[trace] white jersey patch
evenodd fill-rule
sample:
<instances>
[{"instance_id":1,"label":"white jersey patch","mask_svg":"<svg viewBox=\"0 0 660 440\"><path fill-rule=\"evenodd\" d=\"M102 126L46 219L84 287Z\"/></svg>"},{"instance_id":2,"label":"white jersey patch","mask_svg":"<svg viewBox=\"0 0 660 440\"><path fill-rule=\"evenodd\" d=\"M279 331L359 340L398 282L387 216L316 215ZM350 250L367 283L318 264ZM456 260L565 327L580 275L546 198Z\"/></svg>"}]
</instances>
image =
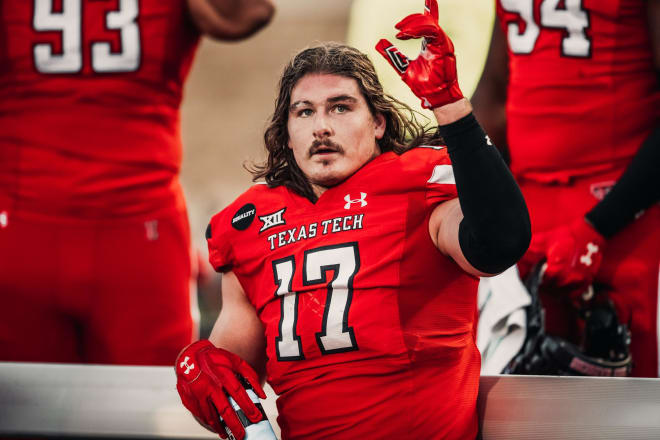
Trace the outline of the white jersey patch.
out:
<instances>
[{"instance_id":1,"label":"white jersey patch","mask_svg":"<svg viewBox=\"0 0 660 440\"><path fill-rule=\"evenodd\" d=\"M455 185L455 181L452 166L450 165L436 165L433 170L431 178L428 181L428 183L445 184L450 184Z\"/></svg>"}]
</instances>

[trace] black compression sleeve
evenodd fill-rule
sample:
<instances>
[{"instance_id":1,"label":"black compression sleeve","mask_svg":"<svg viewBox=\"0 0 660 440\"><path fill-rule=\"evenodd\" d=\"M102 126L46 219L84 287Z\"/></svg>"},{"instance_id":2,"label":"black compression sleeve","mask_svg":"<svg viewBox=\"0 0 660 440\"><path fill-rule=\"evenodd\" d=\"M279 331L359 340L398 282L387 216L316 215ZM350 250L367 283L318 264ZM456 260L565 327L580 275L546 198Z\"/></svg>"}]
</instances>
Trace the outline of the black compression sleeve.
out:
<instances>
[{"instance_id":1,"label":"black compression sleeve","mask_svg":"<svg viewBox=\"0 0 660 440\"><path fill-rule=\"evenodd\" d=\"M460 204L464 217L459 227L459 241L463 254L471 265L482 272L493 274L504 270L517 262L527 249L531 238L531 228L527 208L521 192L512 175L497 149L493 146L473 115L469 114L458 121L438 128L447 146L453 169Z\"/></svg>"},{"instance_id":2,"label":"black compression sleeve","mask_svg":"<svg viewBox=\"0 0 660 440\"><path fill-rule=\"evenodd\" d=\"M585 216L598 232L609 239L635 218L634 216L660 199L660 127L656 127L642 145L633 159L621 177L607 195L590 211Z\"/></svg>"}]
</instances>

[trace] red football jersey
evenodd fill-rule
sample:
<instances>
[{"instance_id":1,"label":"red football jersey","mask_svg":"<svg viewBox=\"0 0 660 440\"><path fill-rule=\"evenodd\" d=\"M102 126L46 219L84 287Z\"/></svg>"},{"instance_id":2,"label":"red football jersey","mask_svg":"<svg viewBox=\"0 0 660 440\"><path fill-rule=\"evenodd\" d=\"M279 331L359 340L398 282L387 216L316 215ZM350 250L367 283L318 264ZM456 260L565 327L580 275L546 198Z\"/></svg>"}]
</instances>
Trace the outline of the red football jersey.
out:
<instances>
[{"instance_id":1,"label":"red football jersey","mask_svg":"<svg viewBox=\"0 0 660 440\"><path fill-rule=\"evenodd\" d=\"M653 65L646 13L646 1L640 0L497 0L497 14L508 43L510 73L507 106L507 128L512 170L516 176L537 177L544 180L553 176L560 178L625 166L657 123L660 112L660 94Z\"/></svg>"},{"instance_id":2,"label":"red football jersey","mask_svg":"<svg viewBox=\"0 0 660 440\"><path fill-rule=\"evenodd\" d=\"M181 158L179 111L183 82L189 70L199 36L189 18L185 0L120 0L104 1L82 0L5 0L0 3L0 209L68 218L98 218L110 215L134 216L154 213L182 203L177 179Z\"/></svg>"},{"instance_id":3,"label":"red football jersey","mask_svg":"<svg viewBox=\"0 0 660 440\"><path fill-rule=\"evenodd\" d=\"M451 260L439 252L432 242L428 230L429 216L435 206L457 196L450 160L443 148L416 148L400 156L390 152L380 155L342 183L325 191L315 204L284 187L254 186L211 220L210 261L216 270L234 270L265 328L268 381L278 395L279 422L284 439L431 438L473 439L477 430L476 407L480 362L474 339L477 279L466 274Z\"/></svg>"}]
</instances>

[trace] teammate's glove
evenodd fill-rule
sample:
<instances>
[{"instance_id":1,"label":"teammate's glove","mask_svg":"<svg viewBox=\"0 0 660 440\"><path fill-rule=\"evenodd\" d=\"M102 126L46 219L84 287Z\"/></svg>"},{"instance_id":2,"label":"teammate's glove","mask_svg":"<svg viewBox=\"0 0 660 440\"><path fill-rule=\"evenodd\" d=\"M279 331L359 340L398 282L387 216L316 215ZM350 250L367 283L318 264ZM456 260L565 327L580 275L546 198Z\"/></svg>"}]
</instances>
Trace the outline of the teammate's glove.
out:
<instances>
[{"instance_id":1,"label":"teammate's glove","mask_svg":"<svg viewBox=\"0 0 660 440\"><path fill-rule=\"evenodd\" d=\"M200 340L184 348L176 360L175 369L177 377L177 389L183 404L195 417L199 422L222 437L228 438L220 419L220 417L238 440L242 440L246 432L228 400L227 394L236 401L250 421L257 422L262 419L262 414L252 401L236 375L240 374L248 381L259 397L266 398L256 373L247 363L238 356L228 351L215 347L209 340Z\"/></svg>"},{"instance_id":2,"label":"teammate's glove","mask_svg":"<svg viewBox=\"0 0 660 440\"><path fill-rule=\"evenodd\" d=\"M602 259L602 254L605 244L605 238L586 222L584 218L581 217L568 225L552 230L545 234L541 234L538 240L542 240L547 260L547 265L544 276L544 282L546 286L556 287L569 292L572 298L583 293L593 281L600 267Z\"/></svg>"},{"instance_id":3,"label":"teammate's glove","mask_svg":"<svg viewBox=\"0 0 660 440\"><path fill-rule=\"evenodd\" d=\"M404 40L415 38L422 38L422 49L419 56L413 60L409 59L386 39L381 39L375 47L395 69L417 97L421 99L423 107L430 109L438 107L460 100L463 96L457 81L456 62L454 54L454 47L450 39L438 24L438 8L436 0L425 0L425 9L423 14L411 14L395 25L400 32L396 35L397 39Z\"/></svg>"}]
</instances>

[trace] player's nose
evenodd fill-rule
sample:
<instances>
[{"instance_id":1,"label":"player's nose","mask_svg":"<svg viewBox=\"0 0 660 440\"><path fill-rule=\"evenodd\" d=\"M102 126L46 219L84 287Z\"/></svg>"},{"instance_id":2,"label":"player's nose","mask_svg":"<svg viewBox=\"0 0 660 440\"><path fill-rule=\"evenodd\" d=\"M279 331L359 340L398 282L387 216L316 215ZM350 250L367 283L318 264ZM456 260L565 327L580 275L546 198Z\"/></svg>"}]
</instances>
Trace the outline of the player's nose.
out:
<instances>
[{"instance_id":1,"label":"player's nose","mask_svg":"<svg viewBox=\"0 0 660 440\"><path fill-rule=\"evenodd\" d=\"M314 117L314 125L313 123L314 137L317 139L327 138L333 134L333 131L328 117L322 114L322 112L318 112Z\"/></svg>"}]
</instances>

